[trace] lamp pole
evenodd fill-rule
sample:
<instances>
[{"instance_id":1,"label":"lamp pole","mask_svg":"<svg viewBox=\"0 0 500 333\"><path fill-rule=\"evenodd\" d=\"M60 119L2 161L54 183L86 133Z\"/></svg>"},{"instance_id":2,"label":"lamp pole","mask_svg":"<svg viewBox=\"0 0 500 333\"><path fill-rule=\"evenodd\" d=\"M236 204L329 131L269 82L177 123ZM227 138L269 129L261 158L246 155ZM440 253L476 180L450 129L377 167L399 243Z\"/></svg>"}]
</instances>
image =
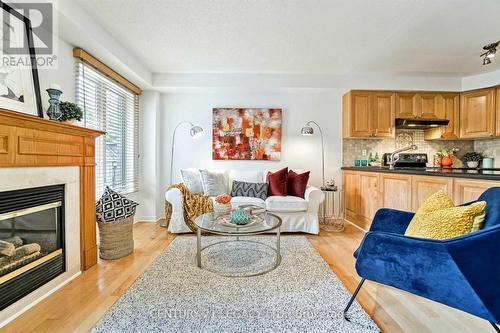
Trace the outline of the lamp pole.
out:
<instances>
[{"instance_id":1,"label":"lamp pole","mask_svg":"<svg viewBox=\"0 0 500 333\"><path fill-rule=\"evenodd\" d=\"M170 176L169 181L170 185L172 184L173 172L173 168L174 162L173 164L174 156L175 138L176 132L179 127L184 124L189 124L191 127L192 128L194 127L193 123L192 123L188 121L182 121L178 123L174 129L172 139L171 151L170 168Z\"/></svg>"},{"instance_id":2,"label":"lamp pole","mask_svg":"<svg viewBox=\"0 0 500 333\"><path fill-rule=\"evenodd\" d=\"M322 130L319 124L314 121L308 121L305 126L309 126L313 124L319 129L321 140L321 149L322 167L322 186L325 187L325 168L324 149L324 138Z\"/></svg>"}]
</instances>

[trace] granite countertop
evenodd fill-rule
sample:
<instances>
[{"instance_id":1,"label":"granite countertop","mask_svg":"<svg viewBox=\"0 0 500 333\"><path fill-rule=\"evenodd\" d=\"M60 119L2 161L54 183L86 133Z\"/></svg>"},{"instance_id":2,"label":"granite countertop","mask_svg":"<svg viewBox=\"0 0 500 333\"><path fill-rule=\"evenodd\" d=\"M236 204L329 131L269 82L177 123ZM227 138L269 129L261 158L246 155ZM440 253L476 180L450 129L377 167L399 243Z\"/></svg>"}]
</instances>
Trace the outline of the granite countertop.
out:
<instances>
[{"instance_id":1,"label":"granite countertop","mask_svg":"<svg viewBox=\"0 0 500 333\"><path fill-rule=\"evenodd\" d=\"M371 172L406 174L430 176L440 176L449 177L468 178L490 180L495 180L500 181L500 169L477 169L455 168L437 168L433 167L423 168L416 168L404 167L391 170L387 167L374 167L368 166L364 167L360 166L353 166L351 167L342 167L341 170L347 170Z\"/></svg>"}]
</instances>

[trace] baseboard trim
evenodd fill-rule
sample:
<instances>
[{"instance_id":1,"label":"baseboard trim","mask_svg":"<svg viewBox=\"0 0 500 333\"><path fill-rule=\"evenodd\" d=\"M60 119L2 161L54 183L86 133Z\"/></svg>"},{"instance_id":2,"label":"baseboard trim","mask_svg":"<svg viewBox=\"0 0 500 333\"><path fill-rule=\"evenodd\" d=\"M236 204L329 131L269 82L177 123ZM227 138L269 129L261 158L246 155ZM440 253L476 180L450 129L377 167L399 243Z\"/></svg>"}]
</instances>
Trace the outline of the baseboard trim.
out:
<instances>
[{"instance_id":1,"label":"baseboard trim","mask_svg":"<svg viewBox=\"0 0 500 333\"><path fill-rule=\"evenodd\" d=\"M143 216L145 217L138 216L140 217L135 216L134 219L134 223L141 222L145 222L154 223L158 222L161 218L157 218L153 216Z\"/></svg>"}]
</instances>

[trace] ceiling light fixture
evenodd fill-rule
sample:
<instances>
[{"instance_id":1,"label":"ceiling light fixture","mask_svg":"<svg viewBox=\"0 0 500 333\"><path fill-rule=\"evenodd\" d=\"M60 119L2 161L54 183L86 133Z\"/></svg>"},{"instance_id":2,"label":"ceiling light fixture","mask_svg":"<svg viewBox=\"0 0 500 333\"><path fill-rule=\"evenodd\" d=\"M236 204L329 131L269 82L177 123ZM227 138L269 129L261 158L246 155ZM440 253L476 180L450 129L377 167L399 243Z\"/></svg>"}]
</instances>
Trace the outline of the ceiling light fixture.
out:
<instances>
[{"instance_id":1,"label":"ceiling light fixture","mask_svg":"<svg viewBox=\"0 0 500 333\"><path fill-rule=\"evenodd\" d=\"M491 63L491 59L496 56L497 47L499 46L500 42L499 40L498 42L492 43L485 46L482 48L487 52L482 53L480 56L480 57L484 57L483 60L483 65L487 65Z\"/></svg>"}]
</instances>

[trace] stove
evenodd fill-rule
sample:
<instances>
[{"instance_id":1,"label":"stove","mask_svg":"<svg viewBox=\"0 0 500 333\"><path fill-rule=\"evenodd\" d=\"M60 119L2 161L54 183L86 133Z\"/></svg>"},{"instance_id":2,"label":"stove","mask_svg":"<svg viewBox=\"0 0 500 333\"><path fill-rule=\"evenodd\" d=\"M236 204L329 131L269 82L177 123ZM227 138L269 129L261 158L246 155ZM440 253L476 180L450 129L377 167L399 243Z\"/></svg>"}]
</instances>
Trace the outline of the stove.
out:
<instances>
[{"instance_id":1,"label":"stove","mask_svg":"<svg viewBox=\"0 0 500 333\"><path fill-rule=\"evenodd\" d=\"M400 153L395 156L396 161L394 166L400 168L426 168L428 160L428 157L426 153ZM391 153L385 153L383 156L383 165L388 167L388 161L390 157Z\"/></svg>"}]
</instances>

